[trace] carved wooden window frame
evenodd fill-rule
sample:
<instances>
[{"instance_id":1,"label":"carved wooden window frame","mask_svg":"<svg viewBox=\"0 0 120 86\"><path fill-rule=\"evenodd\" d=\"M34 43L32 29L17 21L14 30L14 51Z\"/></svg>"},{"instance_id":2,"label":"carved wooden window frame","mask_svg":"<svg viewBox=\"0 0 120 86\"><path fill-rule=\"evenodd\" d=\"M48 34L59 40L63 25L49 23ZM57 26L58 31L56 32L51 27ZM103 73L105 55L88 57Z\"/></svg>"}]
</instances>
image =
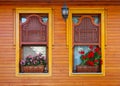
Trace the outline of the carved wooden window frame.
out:
<instances>
[{"instance_id":1,"label":"carved wooden window frame","mask_svg":"<svg viewBox=\"0 0 120 86\"><path fill-rule=\"evenodd\" d=\"M95 24L93 19L92 16L101 16L99 15L95 14L97 15L81 14L83 15L79 14L79 16L81 16L79 19L78 23L77 24L73 23L73 29L74 27L73 32L73 38L74 40L73 41L74 45L100 45L100 25L102 24L98 23L100 24ZM81 21L84 21L84 19L90 19L90 22L92 23L87 22L85 22L83 23L88 23L92 25L89 25L89 27L82 26L81 22L82 24L83 22ZM91 33L92 37L91 37L89 36L91 35L87 36L88 33L91 32L92 34ZM85 38L84 39L83 36L85 37L86 36L88 37ZM97 40L95 40L95 37L97 37ZM88 38L86 42L86 40L83 40L85 39ZM75 16L74 14L73 17ZM91 39L93 40L88 40ZM79 33L78 31L79 29ZM78 36L79 34L80 36ZM81 39L80 37L81 37L82 37Z\"/></svg>"},{"instance_id":2,"label":"carved wooden window frame","mask_svg":"<svg viewBox=\"0 0 120 86\"><path fill-rule=\"evenodd\" d=\"M67 22L67 43L69 47L69 75L72 76L95 76L93 75L101 76L105 75L105 59L104 61L105 54L105 31L104 24L105 26L104 22L105 24L104 19L105 18L104 15L105 17L104 10L105 9L86 9L88 8L84 9L86 8L81 9L83 8L79 9L72 9L71 7L69 14L69 16ZM102 55L101 55L102 57L101 58L103 61L102 68L101 66L102 70L101 68L101 73L73 73L73 52L74 54L73 49L74 41L73 43L74 39L73 41L74 37L73 39L74 35L73 37L74 33L73 35L73 30L72 15L75 14L87 14L91 15L89 14L93 15L97 14L101 15L100 18L101 16L100 20L101 20L100 24L101 22L100 28L100 32L99 30L100 36L99 42L100 40L99 44L94 44L96 45L100 45L101 47L101 51ZM92 45L89 43L76 43L77 46L77 44L80 45L78 44L85 45Z\"/></svg>"},{"instance_id":3,"label":"carved wooden window frame","mask_svg":"<svg viewBox=\"0 0 120 86\"><path fill-rule=\"evenodd\" d=\"M51 31L52 27L51 24L52 26L51 22L52 23L51 19L52 21L52 10L49 8L42 8L44 9L40 8L31 8L33 9L27 8L17 8L16 11L16 18L15 16L16 20L16 24L15 22L16 30L15 28L16 32L15 30L16 38L15 36L16 42L15 40L16 46L16 76L51 76L51 72L52 70L51 71L52 63L51 65L52 61L51 63L52 59L52 47L51 49L52 43L52 34L51 36L52 30ZM24 73L26 74L20 73L20 67L19 69L20 64L21 52L21 46L23 46L24 45L29 45L27 46L32 45L32 46L35 45L35 46L42 45L48 47L47 51L48 59L48 68L49 72L47 73ZM21 24L21 27L25 25L26 25L27 22L29 22L30 16L31 18L34 17L38 18L40 23L43 25L47 26L48 30L47 28L46 34L46 38L44 42L43 40L38 41L34 41L34 40L33 38L33 42L29 42L31 39L25 42L24 40L23 42L21 35L22 35L22 31L20 27L20 14L32 14L34 15L30 15L28 18L28 19L25 23ZM39 18L41 18L37 15L35 14L47 14L48 18L48 22L47 24L42 22Z\"/></svg>"}]
</instances>

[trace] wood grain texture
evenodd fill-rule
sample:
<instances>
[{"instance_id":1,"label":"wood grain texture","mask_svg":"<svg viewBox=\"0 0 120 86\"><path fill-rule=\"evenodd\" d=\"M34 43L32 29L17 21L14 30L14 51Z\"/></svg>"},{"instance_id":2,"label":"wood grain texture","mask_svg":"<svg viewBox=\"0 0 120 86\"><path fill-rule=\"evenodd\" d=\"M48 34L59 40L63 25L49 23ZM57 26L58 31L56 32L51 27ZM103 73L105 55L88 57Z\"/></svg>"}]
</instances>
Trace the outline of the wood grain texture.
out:
<instances>
[{"instance_id":1,"label":"wood grain texture","mask_svg":"<svg viewBox=\"0 0 120 86\"><path fill-rule=\"evenodd\" d=\"M14 17L13 12L14 14L14 8L21 7L22 7L22 5L16 6L18 5L8 5L10 6L5 5L1 7L0 8L0 86L120 86L119 80L120 81L120 55L120 28L120 6L98 6L97 7L106 9L107 16L106 17L106 38L105 57L105 76L88 76L90 77L84 76L70 77L69 74L69 65L68 48L66 44L66 24L61 15L61 7L63 6L49 5L51 6L44 5L42 6L47 7L54 7L53 11L54 15L53 13L54 20L53 18L54 25L53 23L54 31L54 45L52 45L52 76L46 77L16 77L15 72L15 55L14 36ZM79 6L75 6L77 8L82 8ZM29 4L28 7L29 7L33 5L31 4L30 6ZM37 7L43 7L37 5ZM71 5L69 8L74 6ZM94 9L96 6L93 6ZM87 6L88 7L92 7L91 6ZM27 7L28 6L25 6L23 7ZM84 6L81 7L86 7L86 6Z\"/></svg>"},{"instance_id":2,"label":"wood grain texture","mask_svg":"<svg viewBox=\"0 0 120 86\"><path fill-rule=\"evenodd\" d=\"M15 4L28 4L26 5L31 4L35 4L33 5L38 4L46 4L48 5L53 4L51 5L55 4L59 5L60 4L64 4L66 1L68 4L77 5L120 5L120 1L118 0L0 0L0 4L3 5L7 4L5 5Z\"/></svg>"}]
</instances>

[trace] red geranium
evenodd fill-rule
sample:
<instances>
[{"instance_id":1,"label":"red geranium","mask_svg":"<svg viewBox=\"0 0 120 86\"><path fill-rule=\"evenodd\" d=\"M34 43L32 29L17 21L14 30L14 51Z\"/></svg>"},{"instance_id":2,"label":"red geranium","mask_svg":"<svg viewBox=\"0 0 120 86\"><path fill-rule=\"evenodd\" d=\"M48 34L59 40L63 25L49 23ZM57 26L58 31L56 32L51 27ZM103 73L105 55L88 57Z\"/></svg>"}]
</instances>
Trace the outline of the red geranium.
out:
<instances>
[{"instance_id":1,"label":"red geranium","mask_svg":"<svg viewBox=\"0 0 120 86\"><path fill-rule=\"evenodd\" d=\"M82 56L84 53L84 51L82 50L79 52Z\"/></svg>"},{"instance_id":2,"label":"red geranium","mask_svg":"<svg viewBox=\"0 0 120 86\"><path fill-rule=\"evenodd\" d=\"M88 58L93 58L94 56L94 54L91 50L88 54Z\"/></svg>"},{"instance_id":3,"label":"red geranium","mask_svg":"<svg viewBox=\"0 0 120 86\"><path fill-rule=\"evenodd\" d=\"M94 60L94 63L97 63L98 61L99 60Z\"/></svg>"},{"instance_id":4,"label":"red geranium","mask_svg":"<svg viewBox=\"0 0 120 86\"><path fill-rule=\"evenodd\" d=\"M97 46L91 46L93 45L89 46L90 51L89 49L89 51L85 53L85 51L83 50L78 53L81 54L80 58L82 62L81 63L80 65L87 65L91 66L100 65L102 64L101 55L101 51L99 47Z\"/></svg>"},{"instance_id":5,"label":"red geranium","mask_svg":"<svg viewBox=\"0 0 120 86\"><path fill-rule=\"evenodd\" d=\"M103 62L101 58L100 60L100 64L104 63Z\"/></svg>"},{"instance_id":6,"label":"red geranium","mask_svg":"<svg viewBox=\"0 0 120 86\"><path fill-rule=\"evenodd\" d=\"M95 52L98 52L99 50L98 46L96 49L95 47Z\"/></svg>"},{"instance_id":7,"label":"red geranium","mask_svg":"<svg viewBox=\"0 0 120 86\"><path fill-rule=\"evenodd\" d=\"M86 65L93 66L94 66L94 62L90 61L85 62L88 64Z\"/></svg>"},{"instance_id":8,"label":"red geranium","mask_svg":"<svg viewBox=\"0 0 120 86\"><path fill-rule=\"evenodd\" d=\"M83 60L86 59L86 56L83 55L82 58Z\"/></svg>"},{"instance_id":9,"label":"red geranium","mask_svg":"<svg viewBox=\"0 0 120 86\"><path fill-rule=\"evenodd\" d=\"M93 49L93 45L91 45L88 47L92 50Z\"/></svg>"}]
</instances>

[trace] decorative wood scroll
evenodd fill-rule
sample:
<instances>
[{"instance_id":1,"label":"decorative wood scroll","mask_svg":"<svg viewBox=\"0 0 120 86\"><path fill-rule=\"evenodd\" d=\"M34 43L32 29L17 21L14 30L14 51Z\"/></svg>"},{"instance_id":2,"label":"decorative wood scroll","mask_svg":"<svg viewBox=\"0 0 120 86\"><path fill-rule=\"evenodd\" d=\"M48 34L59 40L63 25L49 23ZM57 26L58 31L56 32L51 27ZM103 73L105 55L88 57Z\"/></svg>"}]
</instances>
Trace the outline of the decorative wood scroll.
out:
<instances>
[{"instance_id":1,"label":"decorative wood scroll","mask_svg":"<svg viewBox=\"0 0 120 86\"><path fill-rule=\"evenodd\" d=\"M45 24L42 20L42 19L43 18L38 15L30 15L29 17L28 15L26 22L21 24L21 43L24 44L47 44L47 30L48 26L46 22Z\"/></svg>"},{"instance_id":2,"label":"decorative wood scroll","mask_svg":"<svg viewBox=\"0 0 120 86\"><path fill-rule=\"evenodd\" d=\"M99 27L100 29L99 25L95 24L94 22L94 18L90 16L82 16L79 18L79 22L77 24L73 24L73 27L74 31L73 29L74 33L74 43L99 43Z\"/></svg>"}]
</instances>

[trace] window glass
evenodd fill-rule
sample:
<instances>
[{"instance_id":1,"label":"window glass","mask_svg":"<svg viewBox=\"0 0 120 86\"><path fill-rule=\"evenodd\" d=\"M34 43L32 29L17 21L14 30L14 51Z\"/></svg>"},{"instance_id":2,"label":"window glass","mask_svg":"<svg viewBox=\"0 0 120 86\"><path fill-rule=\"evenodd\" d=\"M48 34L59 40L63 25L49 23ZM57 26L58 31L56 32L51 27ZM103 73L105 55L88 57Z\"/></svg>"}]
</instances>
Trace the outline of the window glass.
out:
<instances>
[{"instance_id":1,"label":"window glass","mask_svg":"<svg viewBox=\"0 0 120 86\"><path fill-rule=\"evenodd\" d=\"M46 57L46 46L24 46L23 49L23 58L25 58L30 55L33 56L37 56L35 55L41 54Z\"/></svg>"},{"instance_id":2,"label":"window glass","mask_svg":"<svg viewBox=\"0 0 120 86\"><path fill-rule=\"evenodd\" d=\"M77 24L79 20L79 16L73 16L72 19L73 23L76 24Z\"/></svg>"},{"instance_id":3,"label":"window glass","mask_svg":"<svg viewBox=\"0 0 120 86\"><path fill-rule=\"evenodd\" d=\"M99 24L100 23L100 19L99 16L95 15L97 16L91 16L94 18L94 22L95 24Z\"/></svg>"},{"instance_id":4,"label":"window glass","mask_svg":"<svg viewBox=\"0 0 120 86\"><path fill-rule=\"evenodd\" d=\"M97 46L75 46L74 49L74 67L73 72L75 72L76 74L77 70L76 72L76 67L77 65L81 65L94 66L101 65L101 51L99 47ZM97 71L99 72L102 70Z\"/></svg>"},{"instance_id":5,"label":"window glass","mask_svg":"<svg viewBox=\"0 0 120 86\"><path fill-rule=\"evenodd\" d=\"M26 18L24 17L22 17L21 20L22 23L26 22Z\"/></svg>"}]
</instances>

